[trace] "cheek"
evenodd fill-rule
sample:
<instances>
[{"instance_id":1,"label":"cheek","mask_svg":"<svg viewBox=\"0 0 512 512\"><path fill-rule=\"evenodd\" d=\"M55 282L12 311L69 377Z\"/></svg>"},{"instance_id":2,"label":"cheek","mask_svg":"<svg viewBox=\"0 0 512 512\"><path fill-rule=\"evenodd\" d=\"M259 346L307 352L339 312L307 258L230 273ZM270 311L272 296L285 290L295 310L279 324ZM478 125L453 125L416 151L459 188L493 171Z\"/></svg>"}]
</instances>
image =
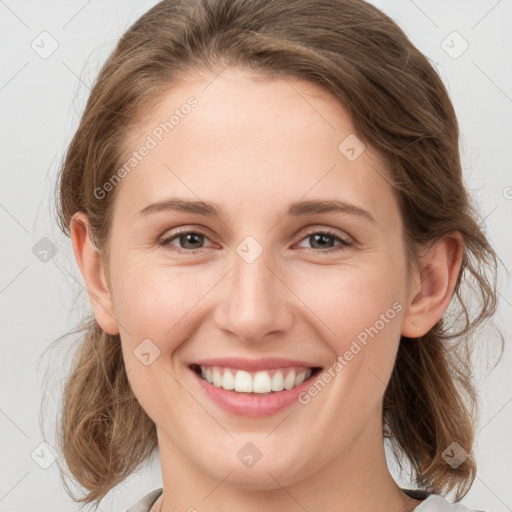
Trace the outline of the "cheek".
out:
<instances>
[{"instance_id":1,"label":"cheek","mask_svg":"<svg viewBox=\"0 0 512 512\"><path fill-rule=\"evenodd\" d=\"M190 268L186 269L151 263L148 259L132 255L128 258L120 258L112 275L112 284L114 292L114 306L120 329L124 363L132 390L143 408L155 423L160 410L168 408L167 397L183 396L185 402L189 399L173 376L176 368L172 364L169 356L177 354L182 343L193 336L195 330L200 326L204 310L200 301L218 280L216 275L199 275ZM165 389L167 393L155 393L155 389ZM194 403L190 402L189 407L194 410Z\"/></svg>"},{"instance_id":2,"label":"cheek","mask_svg":"<svg viewBox=\"0 0 512 512\"><path fill-rule=\"evenodd\" d=\"M311 275L303 278L301 290L296 292L303 297L307 297L307 307L316 314L311 323L313 332L321 332L324 342L329 345L332 355L332 363L324 377L332 391L338 408L360 415L357 424L364 423L370 413L378 408L393 369L401 331L401 321L403 314L404 274L399 257L382 257L377 261L333 269L318 271L313 279Z\"/></svg>"},{"instance_id":3,"label":"cheek","mask_svg":"<svg viewBox=\"0 0 512 512\"><path fill-rule=\"evenodd\" d=\"M174 337L173 333L177 327L182 328L182 321L186 316L213 285L214 280L209 280L207 275L201 277L190 269L178 269L141 261L134 261L116 272L116 283L114 287L116 294L114 303L117 318L123 325L128 337L135 341L135 337L152 337L159 342L166 341L166 345Z\"/></svg>"},{"instance_id":4,"label":"cheek","mask_svg":"<svg viewBox=\"0 0 512 512\"><path fill-rule=\"evenodd\" d=\"M112 274L112 282L114 293L114 306L120 329L124 362L133 390L141 403L148 411L152 410L151 404L160 399L154 393L155 386L161 389L167 389L175 394L180 392L179 387L172 377L180 360L179 355L187 340L191 339L204 323L211 311L208 294L219 284L219 272L206 267L200 272L193 266L179 266L162 263L163 257L156 263L146 256L133 253L123 257L118 250L119 258ZM151 362L145 367L144 362Z\"/></svg>"},{"instance_id":5,"label":"cheek","mask_svg":"<svg viewBox=\"0 0 512 512\"><path fill-rule=\"evenodd\" d=\"M307 307L315 314L312 321L317 325L322 324L327 339L331 339L333 347L339 353L345 351L351 340L360 336L364 340L364 333L376 324L378 331L400 333L400 312L403 308L402 304L404 295L403 276L399 264L393 263L392 258L370 264L355 264L323 268L294 277L294 290L299 297L303 297Z\"/></svg>"},{"instance_id":6,"label":"cheek","mask_svg":"<svg viewBox=\"0 0 512 512\"><path fill-rule=\"evenodd\" d=\"M299 321L308 321L313 328L331 341L338 354L344 351L348 342L375 324L396 302L400 302L403 292L402 282L403 278L399 262L393 257L381 255L380 259L374 257L340 266L313 265L282 272L284 279L293 292L292 297L282 297L288 305L301 311ZM224 274L224 268L217 273L212 267L181 267L149 262L147 258L133 254L123 257L120 250L118 255L113 251L111 260L116 262L111 271L115 314L121 326L121 332L131 345L140 343L145 338L153 339L165 352L171 352L176 348L172 342L174 338L178 344L188 326L191 330L205 310L208 293L219 284L219 274ZM386 331L390 330L386 322Z\"/></svg>"}]
</instances>

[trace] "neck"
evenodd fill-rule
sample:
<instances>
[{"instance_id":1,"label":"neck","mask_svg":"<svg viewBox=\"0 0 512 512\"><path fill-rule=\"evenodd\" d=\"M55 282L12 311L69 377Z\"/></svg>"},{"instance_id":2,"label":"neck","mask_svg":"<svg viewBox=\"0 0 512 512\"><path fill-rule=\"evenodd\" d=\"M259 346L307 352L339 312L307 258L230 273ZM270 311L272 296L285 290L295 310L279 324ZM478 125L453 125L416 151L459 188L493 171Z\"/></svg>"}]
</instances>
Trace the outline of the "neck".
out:
<instances>
[{"instance_id":1,"label":"neck","mask_svg":"<svg viewBox=\"0 0 512 512\"><path fill-rule=\"evenodd\" d=\"M334 512L360 510L410 512L422 502L404 495L389 472L385 455L381 424L375 422L362 431L345 450L322 462L320 467L312 469L301 478L288 480L289 469L280 467L271 459L265 469L262 463L264 458L249 470L250 481L242 478L248 472L238 464L214 478L213 471L206 472L182 453L161 430L157 429L158 433L164 492L151 511L172 512L180 510L192 511L207 508L211 512L225 511L227 503L229 510L243 510L247 512L259 512L263 510L279 510L283 512L294 512L301 508L305 510L321 510L325 512ZM233 453L237 452L244 443L233 442ZM224 454L216 454L213 449L211 460L221 459Z\"/></svg>"}]
</instances>

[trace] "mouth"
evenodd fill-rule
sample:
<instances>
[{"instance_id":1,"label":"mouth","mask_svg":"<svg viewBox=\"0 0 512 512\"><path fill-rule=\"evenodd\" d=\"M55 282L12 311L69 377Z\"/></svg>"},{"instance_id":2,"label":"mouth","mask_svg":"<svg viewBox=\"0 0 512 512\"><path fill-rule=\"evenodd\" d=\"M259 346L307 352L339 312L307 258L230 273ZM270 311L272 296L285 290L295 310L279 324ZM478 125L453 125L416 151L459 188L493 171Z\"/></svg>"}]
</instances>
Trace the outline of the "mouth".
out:
<instances>
[{"instance_id":1,"label":"mouth","mask_svg":"<svg viewBox=\"0 0 512 512\"><path fill-rule=\"evenodd\" d=\"M322 367L314 367L296 366L250 371L223 366L211 365L203 365L194 363L188 366L194 372L203 380L216 387L242 395L262 396L275 394L293 389L307 381L312 380L322 371Z\"/></svg>"}]
</instances>

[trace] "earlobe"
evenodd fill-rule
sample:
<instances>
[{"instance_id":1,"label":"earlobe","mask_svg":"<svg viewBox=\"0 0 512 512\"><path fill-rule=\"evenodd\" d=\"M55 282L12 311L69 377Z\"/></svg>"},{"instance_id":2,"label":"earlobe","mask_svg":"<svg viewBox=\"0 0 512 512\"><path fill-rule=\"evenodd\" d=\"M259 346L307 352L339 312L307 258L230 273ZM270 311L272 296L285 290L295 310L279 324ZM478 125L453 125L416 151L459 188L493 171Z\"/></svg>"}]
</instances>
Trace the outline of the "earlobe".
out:
<instances>
[{"instance_id":1,"label":"earlobe","mask_svg":"<svg viewBox=\"0 0 512 512\"><path fill-rule=\"evenodd\" d=\"M115 317L112 300L105 274L102 260L99 251L92 242L90 234L90 224L86 214L82 212L78 212L72 217L70 227L73 248L78 265L82 274L96 319L101 328L109 334L114 335L119 333L118 325Z\"/></svg>"},{"instance_id":2,"label":"earlobe","mask_svg":"<svg viewBox=\"0 0 512 512\"><path fill-rule=\"evenodd\" d=\"M421 261L421 267L417 281L411 287L408 303L402 325L402 335L411 338L417 338L426 334L439 320L447 308L453 294L461 266L463 251L463 241L460 233L456 232L447 235L437 242L423 257Z\"/></svg>"}]
</instances>

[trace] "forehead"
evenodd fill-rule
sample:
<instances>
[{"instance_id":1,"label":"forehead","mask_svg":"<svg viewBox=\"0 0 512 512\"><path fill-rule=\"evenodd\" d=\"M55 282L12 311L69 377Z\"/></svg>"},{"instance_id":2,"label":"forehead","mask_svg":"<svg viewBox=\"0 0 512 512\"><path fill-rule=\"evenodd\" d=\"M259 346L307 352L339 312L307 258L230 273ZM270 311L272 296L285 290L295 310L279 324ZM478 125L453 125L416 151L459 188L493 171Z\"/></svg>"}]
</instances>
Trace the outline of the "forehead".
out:
<instances>
[{"instance_id":1,"label":"forehead","mask_svg":"<svg viewBox=\"0 0 512 512\"><path fill-rule=\"evenodd\" d=\"M122 208L125 215L141 210L149 203L173 196L212 201L226 209L226 215L239 214L243 209L276 215L271 210L300 199L344 199L368 209L375 218L390 219L397 214L397 207L392 190L386 179L384 165L369 145L364 149L344 108L327 90L316 84L293 77L269 77L257 76L236 68L229 68L218 74L206 72L192 76L171 87L132 129L125 145L125 157L122 163L128 171L117 188L116 209Z\"/></svg>"}]
</instances>

